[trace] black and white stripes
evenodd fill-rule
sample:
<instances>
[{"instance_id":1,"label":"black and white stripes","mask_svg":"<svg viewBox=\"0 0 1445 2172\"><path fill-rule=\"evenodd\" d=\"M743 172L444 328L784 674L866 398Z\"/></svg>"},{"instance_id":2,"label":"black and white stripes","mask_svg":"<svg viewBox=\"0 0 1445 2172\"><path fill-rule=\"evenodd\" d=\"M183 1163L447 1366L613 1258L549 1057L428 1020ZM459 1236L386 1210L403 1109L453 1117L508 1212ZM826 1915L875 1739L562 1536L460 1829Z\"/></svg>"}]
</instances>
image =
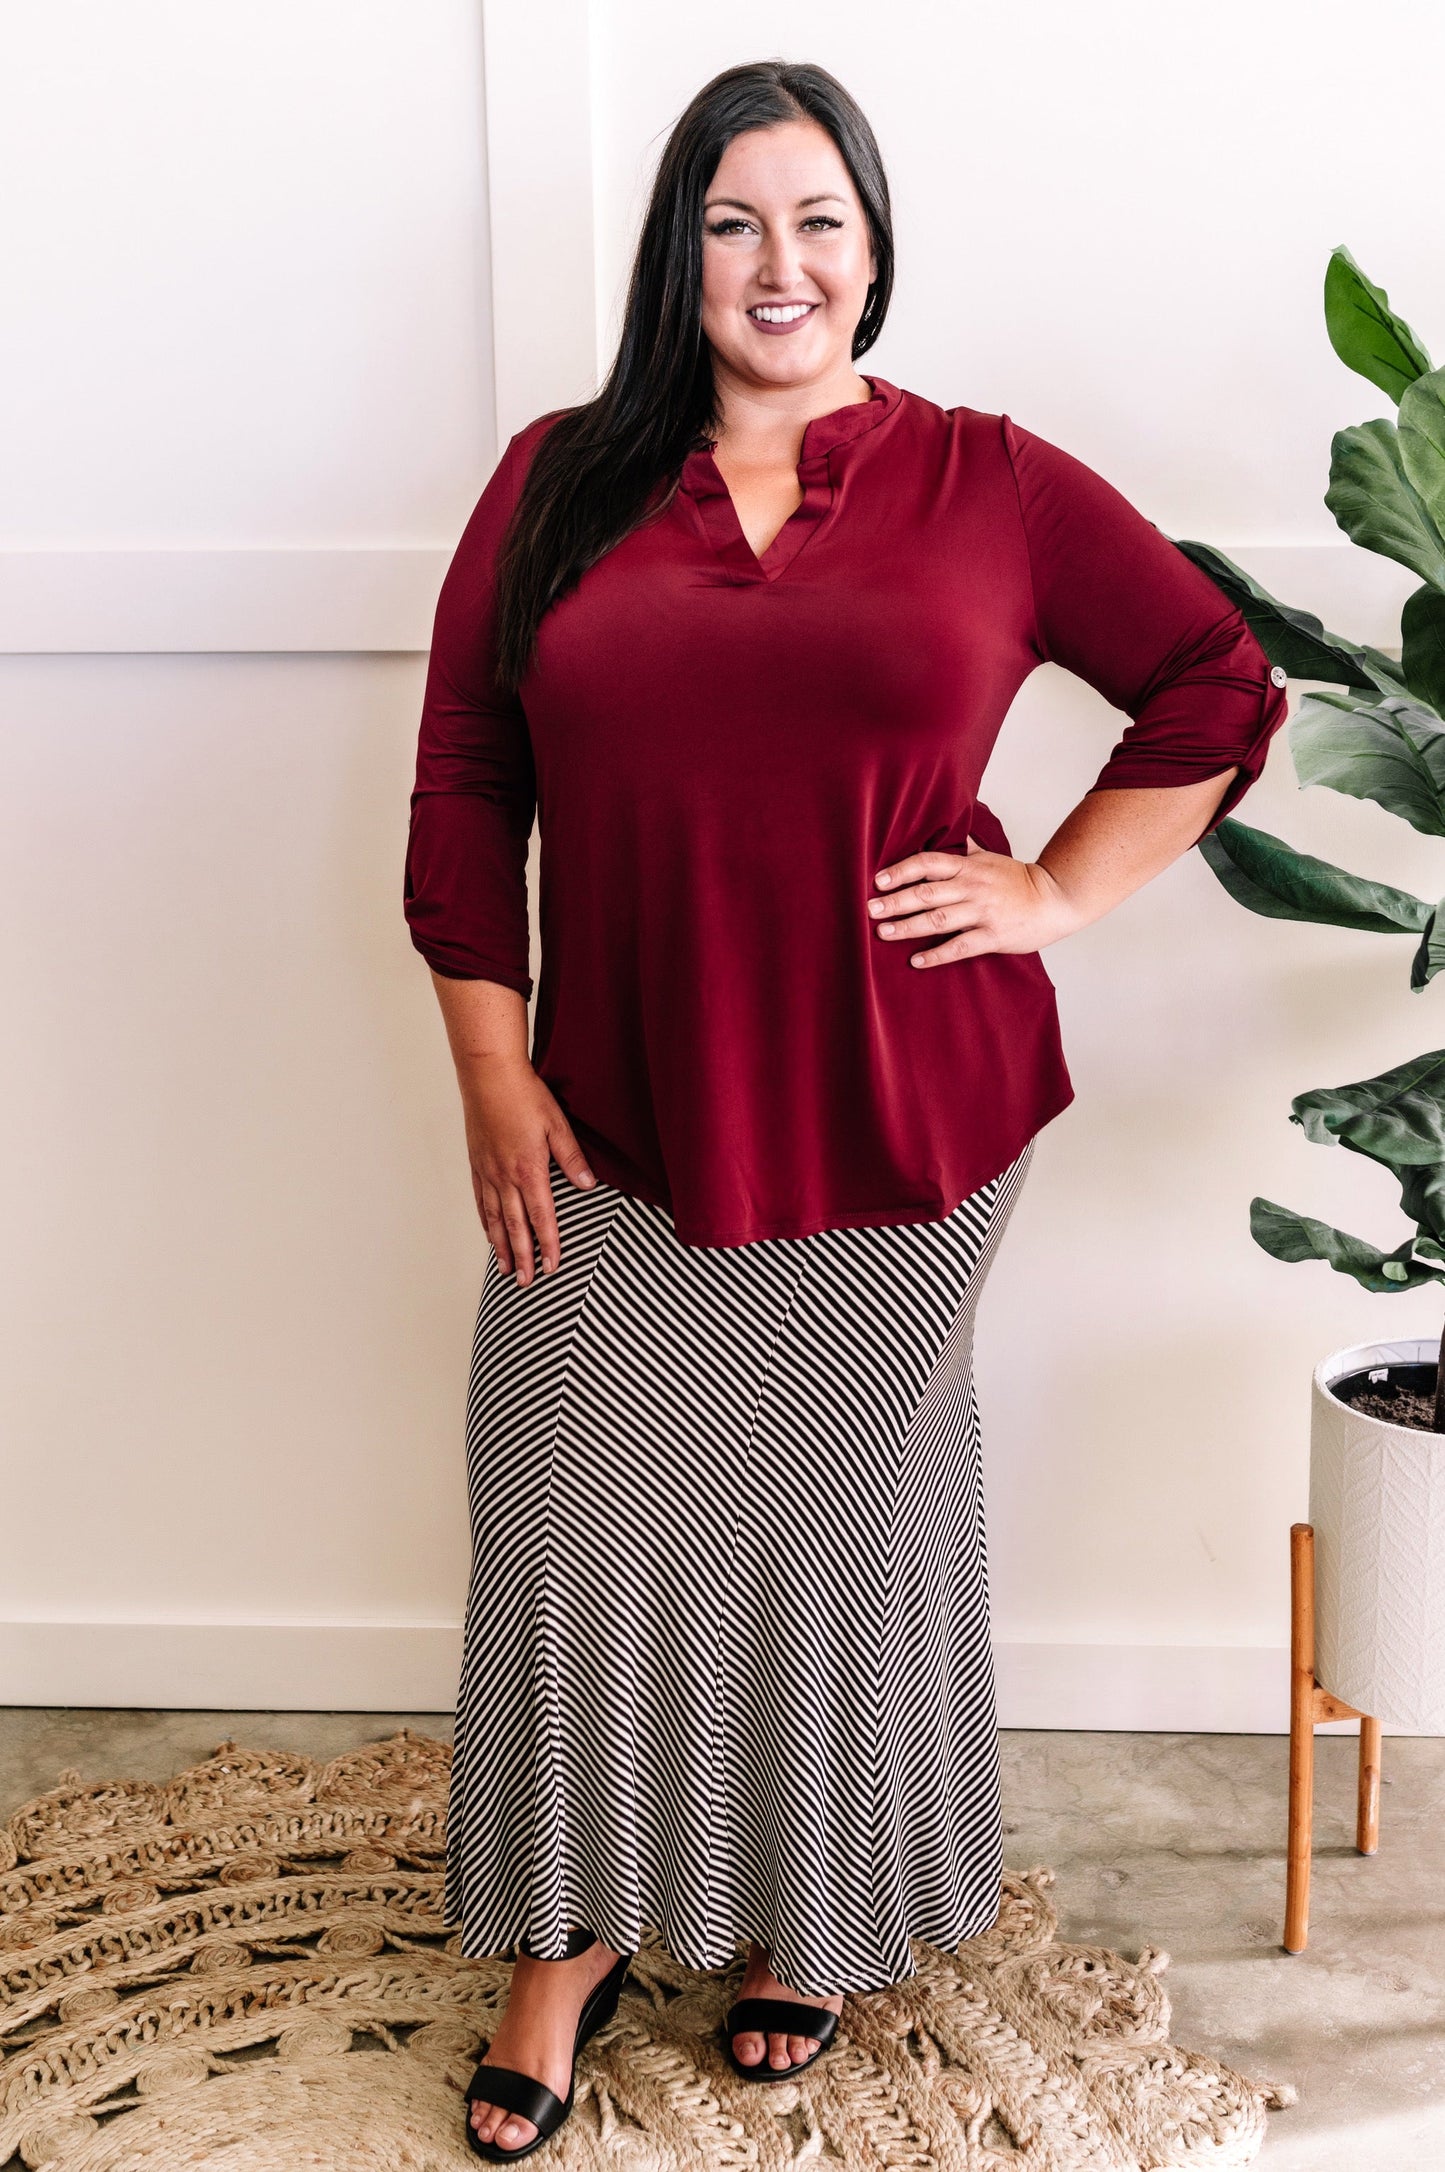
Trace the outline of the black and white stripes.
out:
<instances>
[{"instance_id":1,"label":"black and white stripes","mask_svg":"<svg viewBox=\"0 0 1445 2172\"><path fill-rule=\"evenodd\" d=\"M978 1428L971 1373L973 1310L1033 1147L1019 1158L940 1221L840 1229L734 1247L681 1246L666 1210L601 1184L583 1192L552 1167L562 1264L524 1289L489 1262L476 1326L468 1404L468 1475L473 1551L451 1785L444 1904L466 1955L495 1954L526 1936L541 1956L560 1955L569 1923L629 1951L649 1924L685 1966L721 1968L749 1936L768 1947L779 1979L805 1994L878 1989L913 1972L910 1935L951 1946L993 1922L1002 1864Z\"/></svg>"}]
</instances>

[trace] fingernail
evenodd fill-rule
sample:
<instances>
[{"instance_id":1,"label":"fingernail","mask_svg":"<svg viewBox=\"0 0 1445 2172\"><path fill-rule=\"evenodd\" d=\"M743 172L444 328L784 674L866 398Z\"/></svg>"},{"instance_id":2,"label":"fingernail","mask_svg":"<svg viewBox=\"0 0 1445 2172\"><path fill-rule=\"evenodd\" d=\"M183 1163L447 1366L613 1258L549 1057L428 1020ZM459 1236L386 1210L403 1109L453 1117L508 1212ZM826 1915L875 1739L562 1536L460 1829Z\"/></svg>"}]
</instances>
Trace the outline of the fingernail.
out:
<instances>
[{"instance_id":1,"label":"fingernail","mask_svg":"<svg viewBox=\"0 0 1445 2172\"><path fill-rule=\"evenodd\" d=\"M886 873L879 873L875 879L882 886L888 885L892 878Z\"/></svg>"},{"instance_id":2,"label":"fingernail","mask_svg":"<svg viewBox=\"0 0 1445 2172\"><path fill-rule=\"evenodd\" d=\"M584 1183L591 1184L595 1183L597 1180L593 1172L589 1169L584 1169L581 1173L581 1179Z\"/></svg>"},{"instance_id":3,"label":"fingernail","mask_svg":"<svg viewBox=\"0 0 1445 2172\"><path fill-rule=\"evenodd\" d=\"M869 900L868 908L870 912L876 916L882 911L882 900Z\"/></svg>"}]
</instances>

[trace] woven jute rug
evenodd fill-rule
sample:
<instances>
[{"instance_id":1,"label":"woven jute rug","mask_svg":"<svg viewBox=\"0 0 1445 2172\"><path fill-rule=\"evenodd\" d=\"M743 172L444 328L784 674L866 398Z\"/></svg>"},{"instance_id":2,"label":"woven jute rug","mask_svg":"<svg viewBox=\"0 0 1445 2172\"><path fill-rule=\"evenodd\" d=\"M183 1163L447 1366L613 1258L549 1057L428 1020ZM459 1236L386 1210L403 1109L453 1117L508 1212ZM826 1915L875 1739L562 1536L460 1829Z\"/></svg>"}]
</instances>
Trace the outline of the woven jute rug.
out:
<instances>
[{"instance_id":1,"label":"woven jute rug","mask_svg":"<svg viewBox=\"0 0 1445 2172\"><path fill-rule=\"evenodd\" d=\"M406 1730L329 1763L222 1742L211 1758L164 1783L83 1781L74 1771L0 1827L0 2160L47 2172L458 2172L479 2162L467 2147L462 2090L505 2005L509 1961L464 1959L440 1915L449 1746ZM637 1954L615 2020L582 2052L573 2117L529 2164L623 2172L770 2172L796 2166L950 2172L1092 2172L1248 2164L1262 2141L1266 2110L1288 2096L1170 2044L1160 1952L1133 1960L1058 1940L1046 1869L1006 1875L998 1925L953 1953L916 1942L917 1974L887 1991L847 1998L835 2050L799 2081L754 2088L731 2075L713 2030L739 1983L744 1955L717 1975L686 1970L650 1941Z\"/></svg>"}]
</instances>

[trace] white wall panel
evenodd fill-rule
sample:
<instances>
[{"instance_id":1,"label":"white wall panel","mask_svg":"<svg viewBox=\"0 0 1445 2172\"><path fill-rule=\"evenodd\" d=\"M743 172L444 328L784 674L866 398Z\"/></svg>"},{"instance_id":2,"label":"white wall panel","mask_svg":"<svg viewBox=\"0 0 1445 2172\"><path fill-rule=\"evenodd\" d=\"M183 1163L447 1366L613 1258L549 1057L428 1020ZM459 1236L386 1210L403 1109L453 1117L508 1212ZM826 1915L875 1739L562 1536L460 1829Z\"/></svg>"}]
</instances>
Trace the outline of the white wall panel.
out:
<instances>
[{"instance_id":1,"label":"white wall panel","mask_svg":"<svg viewBox=\"0 0 1445 2172\"><path fill-rule=\"evenodd\" d=\"M4 430L0 435L0 548L208 549L433 545L460 528L492 459L481 25L477 0L257 0L195 7L184 0L10 0L0 15L0 255L5 263Z\"/></svg>"}]
</instances>

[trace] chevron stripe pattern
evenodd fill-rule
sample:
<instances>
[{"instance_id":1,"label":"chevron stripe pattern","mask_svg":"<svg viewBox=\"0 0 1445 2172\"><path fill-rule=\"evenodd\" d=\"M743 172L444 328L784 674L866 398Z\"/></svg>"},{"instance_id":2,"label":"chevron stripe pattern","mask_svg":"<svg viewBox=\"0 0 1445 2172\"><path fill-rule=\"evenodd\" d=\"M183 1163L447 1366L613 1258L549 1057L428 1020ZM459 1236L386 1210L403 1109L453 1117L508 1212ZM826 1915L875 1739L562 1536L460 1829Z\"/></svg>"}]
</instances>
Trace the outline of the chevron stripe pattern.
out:
<instances>
[{"instance_id":1,"label":"chevron stripe pattern","mask_svg":"<svg viewBox=\"0 0 1445 2172\"><path fill-rule=\"evenodd\" d=\"M465 1956L488 1957L518 1944L558 1958L569 1925L584 1925L619 1951L636 1950L648 1925L683 1966L724 1968L750 1936L768 1948L778 1978L805 1995L880 1989L914 1973L913 1936L950 1949L994 1922L1000 1890L1001 1834L978 1416L970 1365L977 1298L1033 1153L1033 1140L1009 1167L936 1222L844 1228L726 1248L682 1246L666 1210L600 1183L584 1192L552 1166L562 1262L526 1288L488 1262L476 1323L466 1415L472 1554L449 1799L444 1908Z\"/></svg>"}]
</instances>

